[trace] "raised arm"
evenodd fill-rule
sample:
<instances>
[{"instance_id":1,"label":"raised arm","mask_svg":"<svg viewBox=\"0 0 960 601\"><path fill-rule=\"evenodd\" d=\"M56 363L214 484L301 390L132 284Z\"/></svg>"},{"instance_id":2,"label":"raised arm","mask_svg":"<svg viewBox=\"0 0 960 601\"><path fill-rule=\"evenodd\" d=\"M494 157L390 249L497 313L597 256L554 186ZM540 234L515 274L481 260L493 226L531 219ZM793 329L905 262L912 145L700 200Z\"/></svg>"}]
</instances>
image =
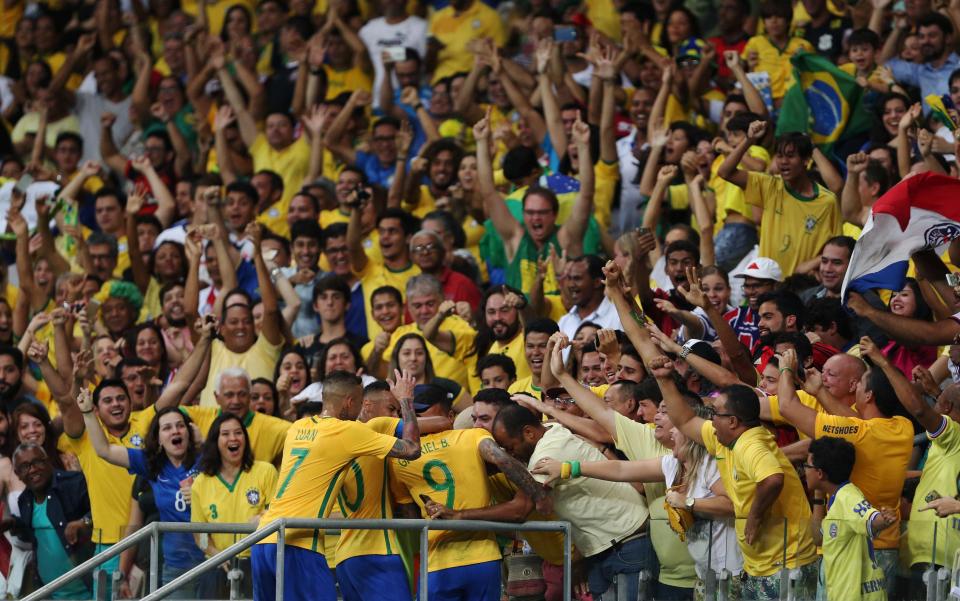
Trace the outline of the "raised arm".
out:
<instances>
[{"instance_id":1,"label":"raised arm","mask_svg":"<svg viewBox=\"0 0 960 601\"><path fill-rule=\"evenodd\" d=\"M546 70L550 61L554 44L551 38L543 38L538 41L535 56L537 71L537 85L539 90L543 108L543 117L550 139L551 145L558 157L565 156L567 149L567 138L561 117L559 104Z\"/></svg>"},{"instance_id":2,"label":"raised arm","mask_svg":"<svg viewBox=\"0 0 960 601\"><path fill-rule=\"evenodd\" d=\"M861 356L869 358L874 364L875 368L879 368L887 377L901 403L928 433L933 433L940 431L943 425L944 416L940 414L926 401L898 368L892 364L869 337L864 336L860 340Z\"/></svg>"},{"instance_id":3,"label":"raised arm","mask_svg":"<svg viewBox=\"0 0 960 601\"><path fill-rule=\"evenodd\" d=\"M125 225L128 244L128 255L130 259L130 264L135 284L142 294L146 293L150 280L150 275L139 246L136 223L136 216L144 204L146 191L145 186L141 183L128 195L125 210ZM150 159L144 159L148 164Z\"/></svg>"},{"instance_id":4,"label":"raised arm","mask_svg":"<svg viewBox=\"0 0 960 601\"><path fill-rule=\"evenodd\" d=\"M243 143L249 148L253 146L258 134L256 122L244 103L239 89L231 74L227 70L222 56L211 58L217 70L217 74L223 88L226 97L235 114Z\"/></svg>"},{"instance_id":5,"label":"raised arm","mask_svg":"<svg viewBox=\"0 0 960 601\"><path fill-rule=\"evenodd\" d=\"M351 203L350 208L350 214L347 231L346 239L350 254L351 267L355 274L363 272L369 261L369 259L363 247L363 237L361 221L362 208L359 203Z\"/></svg>"},{"instance_id":6,"label":"raised arm","mask_svg":"<svg viewBox=\"0 0 960 601\"><path fill-rule=\"evenodd\" d=\"M110 444L107 440L98 418L95 413L92 394L88 389L84 388L77 397L77 405L83 418L87 434L91 444L98 456L105 461L124 468L129 468L130 464L127 449L120 445Z\"/></svg>"},{"instance_id":7,"label":"raised arm","mask_svg":"<svg viewBox=\"0 0 960 601\"><path fill-rule=\"evenodd\" d=\"M842 176L833 163L818 147L814 146L813 154L813 158L815 165L828 189L838 196L842 192L844 185L844 181Z\"/></svg>"},{"instance_id":8,"label":"raised arm","mask_svg":"<svg viewBox=\"0 0 960 601\"><path fill-rule=\"evenodd\" d=\"M612 440L616 444L616 412L607 406L602 400L581 384L570 374L566 370L563 363L562 351L566 347L565 339L554 346L549 358L549 364L550 370L561 386L570 393L578 407L605 430Z\"/></svg>"},{"instance_id":9,"label":"raised arm","mask_svg":"<svg viewBox=\"0 0 960 601\"><path fill-rule=\"evenodd\" d=\"M621 460L610 460L590 462L580 462L580 476L615 482L643 483L650 482L661 482L665 480L662 468L662 461L660 457L633 461ZM532 473L536 475L545 475L549 477L548 482L552 483L560 479L561 475L563 462L558 461L551 458L543 458L532 468Z\"/></svg>"},{"instance_id":10,"label":"raised arm","mask_svg":"<svg viewBox=\"0 0 960 601\"><path fill-rule=\"evenodd\" d=\"M413 399L416 380L412 373L395 370L395 376L394 381L390 383L390 389L396 399L401 403L401 416L403 424L401 439L397 440L392 450L388 453L389 457L408 460L415 460L420 456L421 452L419 429L417 418L413 408Z\"/></svg>"},{"instance_id":11,"label":"raised arm","mask_svg":"<svg viewBox=\"0 0 960 601\"><path fill-rule=\"evenodd\" d=\"M440 331L440 326L446 318L455 314L456 308L456 302L449 300L443 300L438 309L437 314L426 323L423 328L423 334L425 339L438 348L451 355L455 354L456 344L456 340L453 334L448 331Z\"/></svg>"},{"instance_id":12,"label":"raised arm","mask_svg":"<svg viewBox=\"0 0 960 601\"><path fill-rule=\"evenodd\" d=\"M741 59L738 53L732 50L728 50L724 52L724 61L740 85L745 100L750 111L765 118L769 117L767 106L759 92L753 84L747 77L742 65Z\"/></svg>"},{"instance_id":13,"label":"raised arm","mask_svg":"<svg viewBox=\"0 0 960 601\"><path fill-rule=\"evenodd\" d=\"M841 210L844 221L863 227L871 209L863 206L859 191L860 179L863 175L869 163L869 156L865 153L853 153L847 157L847 177L844 184L841 196Z\"/></svg>"},{"instance_id":14,"label":"raised arm","mask_svg":"<svg viewBox=\"0 0 960 601\"><path fill-rule=\"evenodd\" d=\"M583 239L593 208L595 182L594 169L590 148L590 126L581 121L578 113L572 132L578 149L578 165L580 188L570 214L558 233L558 239L562 247L567 249L571 256L577 256L583 253Z\"/></svg>"},{"instance_id":15,"label":"raised arm","mask_svg":"<svg viewBox=\"0 0 960 601\"><path fill-rule=\"evenodd\" d=\"M656 379L667 407L667 411L671 421L685 436L703 444L702 430L705 420L697 416L677 387L674 377L674 365L665 355L661 355L648 362L648 369Z\"/></svg>"},{"instance_id":16,"label":"raised arm","mask_svg":"<svg viewBox=\"0 0 960 601\"><path fill-rule=\"evenodd\" d=\"M778 398L781 415L800 432L811 438L815 436L817 412L801 403L796 393L796 387L794 381L797 376L797 359L796 352L790 348L780 354L779 365L780 375L778 389Z\"/></svg>"},{"instance_id":17,"label":"raised arm","mask_svg":"<svg viewBox=\"0 0 960 601\"><path fill-rule=\"evenodd\" d=\"M491 145L490 110L488 108L486 115L473 126L474 134L477 145L478 179L478 191L483 199L485 211L491 220L497 232L511 250L515 250L524 230L510 212L501 196L495 187L490 153Z\"/></svg>"},{"instance_id":18,"label":"raised arm","mask_svg":"<svg viewBox=\"0 0 960 601\"><path fill-rule=\"evenodd\" d=\"M252 240L254 248L253 259L256 271L264 314L261 329L261 335L265 337L267 341L274 345L281 345L284 341L283 330L277 292L272 281L261 252L262 227L259 223L251 222L246 226L246 234Z\"/></svg>"},{"instance_id":19,"label":"raised arm","mask_svg":"<svg viewBox=\"0 0 960 601\"><path fill-rule=\"evenodd\" d=\"M533 107L525 93L502 68L502 63L500 58L494 54L493 73L498 77L511 104L527 123L537 143L542 144L547 134L547 126L543 116Z\"/></svg>"},{"instance_id":20,"label":"raised arm","mask_svg":"<svg viewBox=\"0 0 960 601\"><path fill-rule=\"evenodd\" d=\"M851 292L848 297L847 306L860 317L868 320L885 332L892 338L903 344L940 346L951 345L960 333L960 324L952 319L945 319L934 322L899 316L892 313L874 308L859 294L855 292Z\"/></svg>"},{"instance_id":21,"label":"raised arm","mask_svg":"<svg viewBox=\"0 0 960 601\"><path fill-rule=\"evenodd\" d=\"M718 169L718 174L724 179L745 190L748 182L748 172L739 168L739 164L750 147L760 141L766 134L768 124L764 121L755 121L750 124L747 135L725 158Z\"/></svg>"},{"instance_id":22,"label":"raised arm","mask_svg":"<svg viewBox=\"0 0 960 601\"><path fill-rule=\"evenodd\" d=\"M347 133L347 129L352 113L358 108L367 106L371 100L370 94L365 90L357 89L352 94L325 134L324 143L327 148L347 163L354 163L356 159L356 153L349 139L344 143L344 138Z\"/></svg>"},{"instance_id":23,"label":"raised arm","mask_svg":"<svg viewBox=\"0 0 960 601\"><path fill-rule=\"evenodd\" d=\"M103 160L109 169L118 174L123 174L126 167L127 158L121 154L117 148L113 139L112 127L116 120L116 115L112 113L107 112L100 115L101 132L100 141L100 153ZM74 195L70 198L76 198ZM78 178L75 178L71 183Z\"/></svg>"},{"instance_id":24,"label":"raised arm","mask_svg":"<svg viewBox=\"0 0 960 601\"><path fill-rule=\"evenodd\" d=\"M189 387L197 378L205 361L208 357L213 337L216 335L218 323L216 318L211 315L207 315L202 318L198 319L201 332L200 336L196 341L193 350L177 371L176 375L163 391L155 404L155 409L159 411L167 407L177 406L183 400L188 399L185 395Z\"/></svg>"}]
</instances>

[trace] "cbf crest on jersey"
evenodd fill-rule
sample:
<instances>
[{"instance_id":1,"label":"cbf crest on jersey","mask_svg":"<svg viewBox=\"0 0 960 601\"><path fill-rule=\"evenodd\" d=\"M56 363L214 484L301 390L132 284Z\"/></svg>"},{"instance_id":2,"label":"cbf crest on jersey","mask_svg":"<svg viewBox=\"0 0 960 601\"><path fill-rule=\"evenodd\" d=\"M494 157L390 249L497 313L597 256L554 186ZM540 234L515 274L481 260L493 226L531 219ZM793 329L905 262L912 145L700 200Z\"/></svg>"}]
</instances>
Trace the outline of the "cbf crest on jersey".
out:
<instances>
[{"instance_id":1,"label":"cbf crest on jersey","mask_svg":"<svg viewBox=\"0 0 960 601\"><path fill-rule=\"evenodd\" d=\"M259 505L261 498L261 494L258 488L253 487L248 489L245 493L245 497L249 505L254 506Z\"/></svg>"}]
</instances>

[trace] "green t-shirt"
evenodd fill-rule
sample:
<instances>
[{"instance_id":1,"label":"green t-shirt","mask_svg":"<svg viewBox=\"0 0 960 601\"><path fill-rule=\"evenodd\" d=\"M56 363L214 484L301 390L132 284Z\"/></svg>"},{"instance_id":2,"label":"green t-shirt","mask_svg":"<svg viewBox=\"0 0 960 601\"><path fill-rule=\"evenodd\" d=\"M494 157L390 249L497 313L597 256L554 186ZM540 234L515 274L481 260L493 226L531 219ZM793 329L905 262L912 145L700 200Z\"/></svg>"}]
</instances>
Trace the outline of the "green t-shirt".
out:
<instances>
[{"instance_id":1,"label":"green t-shirt","mask_svg":"<svg viewBox=\"0 0 960 601\"><path fill-rule=\"evenodd\" d=\"M57 532L47 516L46 507L46 500L35 503L33 511L32 524L37 545L36 552L38 570L41 580L45 583L49 583L75 567L65 550ZM54 599L85 599L90 598L91 594L81 579L77 579L62 587L52 595ZM25 491L24 494L31 494Z\"/></svg>"}]
</instances>

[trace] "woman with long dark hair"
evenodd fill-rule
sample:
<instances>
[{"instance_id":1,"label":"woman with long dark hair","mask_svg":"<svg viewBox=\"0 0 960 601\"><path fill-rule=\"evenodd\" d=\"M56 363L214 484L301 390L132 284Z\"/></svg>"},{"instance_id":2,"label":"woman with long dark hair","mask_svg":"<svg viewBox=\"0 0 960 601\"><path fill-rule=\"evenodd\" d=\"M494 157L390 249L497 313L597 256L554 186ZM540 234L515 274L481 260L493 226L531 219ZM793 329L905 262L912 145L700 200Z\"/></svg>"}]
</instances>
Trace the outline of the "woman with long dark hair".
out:
<instances>
[{"instance_id":1,"label":"woman with long dark hair","mask_svg":"<svg viewBox=\"0 0 960 601\"><path fill-rule=\"evenodd\" d=\"M214 523L256 523L273 495L277 479L277 470L269 463L254 460L247 431L241 419L232 414L223 413L211 424L198 461L199 474L193 482L191 500L191 517L193 522ZM212 534L206 537L205 546L201 546L201 535L194 535L195 541L207 557L213 556L236 542L240 537L232 534ZM229 583L224 573L217 570L217 598L227 598L229 594ZM246 574L251 574L248 550L233 559L232 563ZM252 580L246 577L242 582L245 598L252 598Z\"/></svg>"},{"instance_id":2,"label":"woman with long dark hair","mask_svg":"<svg viewBox=\"0 0 960 601\"><path fill-rule=\"evenodd\" d=\"M913 369L918 366L928 369L938 357L938 348L934 345L906 345L892 340L881 350L892 364L902 371L908 378L912 377ZM918 281L913 278L906 278L906 282L900 291L893 294L889 303L889 311L896 315L930 322L933 318L933 314L922 293Z\"/></svg>"},{"instance_id":3,"label":"woman with long dark hair","mask_svg":"<svg viewBox=\"0 0 960 601\"><path fill-rule=\"evenodd\" d=\"M89 390L82 390L76 401L83 416L90 442L98 456L105 461L126 469L132 474L142 476L150 483L161 522L191 522L191 486L197 473L197 440L191 419L177 407L167 407L158 411L150 424L143 449L130 449L107 441L94 410L92 396ZM194 543L191 535L186 533L168 533L163 536L163 554L162 583L167 584L204 560L203 554ZM192 583L174 592L172 598L211 599L215 586L215 576L208 572Z\"/></svg>"},{"instance_id":4,"label":"woman with long dark hair","mask_svg":"<svg viewBox=\"0 0 960 601\"><path fill-rule=\"evenodd\" d=\"M24 442L30 442L42 447L46 452L55 469L71 471L80 471L80 466L75 456L70 453L60 453L57 448L58 433L54 429L52 422L45 408L35 403L21 403L14 411L10 419L9 449L12 458L12 450Z\"/></svg>"},{"instance_id":5,"label":"woman with long dark hair","mask_svg":"<svg viewBox=\"0 0 960 601\"><path fill-rule=\"evenodd\" d=\"M129 356L140 358L156 371L156 377L162 381L164 386L170 381L172 374L169 363L168 355L162 331L155 322L148 322L137 325L125 334L126 352Z\"/></svg>"}]
</instances>

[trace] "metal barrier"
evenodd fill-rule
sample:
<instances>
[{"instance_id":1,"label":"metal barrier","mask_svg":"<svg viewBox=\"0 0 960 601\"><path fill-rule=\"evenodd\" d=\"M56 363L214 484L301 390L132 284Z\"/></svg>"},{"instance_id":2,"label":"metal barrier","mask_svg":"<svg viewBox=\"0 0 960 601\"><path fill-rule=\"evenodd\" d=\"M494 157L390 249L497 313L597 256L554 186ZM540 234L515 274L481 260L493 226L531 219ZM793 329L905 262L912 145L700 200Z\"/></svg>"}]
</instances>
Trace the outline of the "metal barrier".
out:
<instances>
[{"instance_id":1,"label":"metal barrier","mask_svg":"<svg viewBox=\"0 0 960 601\"><path fill-rule=\"evenodd\" d=\"M571 527L568 522L539 522L511 523L465 520L383 519L372 520L360 519L305 519L281 518L260 529L248 524L177 523L166 522L150 524L25 597L21 601L38 601L51 598L51 594L66 584L95 569L100 565L149 538L150 542L149 593L140 601L157 601L166 597L177 589L239 554L272 534L277 534L277 571L276 600L283 601L285 539L287 529L338 530L358 529L363 530L420 530L420 561L419 588L422 600L427 598L428 536L430 530L455 531L524 532L562 532L564 541L563 588L565 598L569 599L571 591L571 558L572 552ZM166 532L193 533L249 533L247 536L158 589L160 534Z\"/></svg>"}]
</instances>

